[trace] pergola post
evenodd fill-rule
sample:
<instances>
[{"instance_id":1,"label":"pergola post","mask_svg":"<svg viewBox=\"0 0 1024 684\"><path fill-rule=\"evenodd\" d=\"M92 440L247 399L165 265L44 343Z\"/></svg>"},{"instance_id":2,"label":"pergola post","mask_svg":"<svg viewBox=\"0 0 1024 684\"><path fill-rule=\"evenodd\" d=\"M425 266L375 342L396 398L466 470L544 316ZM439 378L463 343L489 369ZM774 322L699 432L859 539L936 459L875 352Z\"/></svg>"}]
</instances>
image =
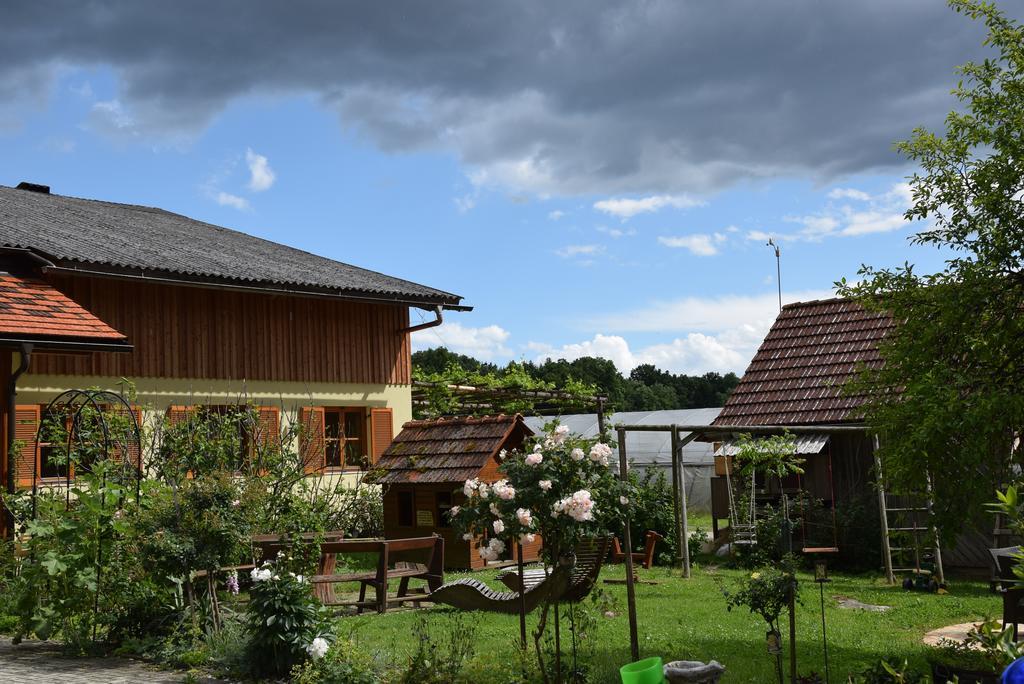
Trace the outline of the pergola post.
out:
<instances>
[{"instance_id":1,"label":"pergola post","mask_svg":"<svg viewBox=\"0 0 1024 684\"><path fill-rule=\"evenodd\" d=\"M624 518L624 538L626 573L627 602L630 636L630 644L633 661L639 661L638 628L637 623L635 589L634 582L634 571L630 525L629 509L627 506ZM620 478L623 482L627 481L626 428L619 426L617 432L619 458Z\"/></svg>"}]
</instances>

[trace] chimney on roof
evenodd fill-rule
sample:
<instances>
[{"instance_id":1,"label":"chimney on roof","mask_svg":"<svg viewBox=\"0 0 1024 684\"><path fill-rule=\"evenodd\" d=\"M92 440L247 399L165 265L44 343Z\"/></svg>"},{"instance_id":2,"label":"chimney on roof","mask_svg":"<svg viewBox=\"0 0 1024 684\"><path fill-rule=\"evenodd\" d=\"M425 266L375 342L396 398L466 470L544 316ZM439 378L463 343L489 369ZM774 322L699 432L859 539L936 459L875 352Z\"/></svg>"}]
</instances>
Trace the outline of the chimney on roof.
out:
<instances>
[{"instance_id":1,"label":"chimney on roof","mask_svg":"<svg viewBox=\"0 0 1024 684\"><path fill-rule=\"evenodd\" d=\"M50 194L50 187L51 186L21 181L16 187L20 190L25 190L45 194Z\"/></svg>"}]
</instances>

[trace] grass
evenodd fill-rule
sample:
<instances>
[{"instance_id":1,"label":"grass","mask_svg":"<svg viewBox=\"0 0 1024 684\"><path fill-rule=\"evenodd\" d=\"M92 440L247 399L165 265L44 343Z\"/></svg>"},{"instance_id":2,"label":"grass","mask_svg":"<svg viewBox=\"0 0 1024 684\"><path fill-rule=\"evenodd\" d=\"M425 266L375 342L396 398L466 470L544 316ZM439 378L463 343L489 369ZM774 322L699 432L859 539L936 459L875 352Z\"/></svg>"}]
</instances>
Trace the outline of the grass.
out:
<instances>
[{"instance_id":1,"label":"grass","mask_svg":"<svg viewBox=\"0 0 1024 684\"><path fill-rule=\"evenodd\" d=\"M987 584L975 581L952 581L950 595L911 593L886 585L877 575L839 575L825 585L826 613L832 681L845 681L847 675L885 658L925 666L928 649L919 640L929 630L998 613L999 598L987 592ZM726 666L725 682L768 682L773 680L773 662L764 649L765 626L759 617L744 611L728 611L716 580L732 582L742 574L740 570L697 567L689 581L678 577L666 568L641 571L641 577L658 583L636 587L641 658L658 654L665 659L717 660ZM438 607L344 618L337 625L342 634L350 632L357 643L392 663L404 663L414 645L410 635L417 619L426 619L434 639L443 639L450 609ZM615 617L598 616L586 663L595 682L619 682L618 667L630 660L625 585L598 584L614 603ZM475 681L515 682L518 616L477 613L477 658L501 665L482 668L493 675ZM797 649L800 673L823 672L821 621L818 586L805 574L802 578L802 604L797 607ZM851 597L866 603L893 606L888 612L880 613L838 608L835 595ZM602 578L624 578L623 566L611 566L602 571ZM472 576L490 582L494 573L478 573ZM537 616L527 618L531 631ZM567 629L562 642L568 651Z\"/></svg>"}]
</instances>

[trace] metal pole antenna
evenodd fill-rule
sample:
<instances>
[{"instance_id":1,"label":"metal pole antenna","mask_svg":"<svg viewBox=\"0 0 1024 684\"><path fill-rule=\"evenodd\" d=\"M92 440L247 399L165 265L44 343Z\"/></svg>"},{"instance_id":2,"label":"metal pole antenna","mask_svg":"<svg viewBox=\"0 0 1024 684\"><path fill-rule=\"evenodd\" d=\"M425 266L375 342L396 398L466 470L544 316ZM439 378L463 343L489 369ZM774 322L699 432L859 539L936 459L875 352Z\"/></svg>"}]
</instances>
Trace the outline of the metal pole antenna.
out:
<instances>
[{"instance_id":1,"label":"metal pole antenna","mask_svg":"<svg viewBox=\"0 0 1024 684\"><path fill-rule=\"evenodd\" d=\"M778 293L779 309L781 313L782 307L781 284L781 265L780 250L779 246L775 243L773 238L769 238L766 246L772 247L777 261L777 277Z\"/></svg>"}]
</instances>

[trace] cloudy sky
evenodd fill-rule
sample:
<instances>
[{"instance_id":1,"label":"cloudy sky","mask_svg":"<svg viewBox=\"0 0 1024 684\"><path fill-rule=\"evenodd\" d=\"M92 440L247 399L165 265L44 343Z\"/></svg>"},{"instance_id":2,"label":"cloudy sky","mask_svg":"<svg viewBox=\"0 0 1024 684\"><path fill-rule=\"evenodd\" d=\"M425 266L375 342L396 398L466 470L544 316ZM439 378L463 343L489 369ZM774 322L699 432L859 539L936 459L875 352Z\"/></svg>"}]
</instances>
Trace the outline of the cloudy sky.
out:
<instances>
[{"instance_id":1,"label":"cloudy sky","mask_svg":"<svg viewBox=\"0 0 1024 684\"><path fill-rule=\"evenodd\" d=\"M677 372L742 371L777 312L775 260L765 241L772 235L781 246L784 300L828 297L834 280L854 277L860 264L938 266L942 255L908 244L906 175L914 170L891 149L916 126L938 127L951 107L955 65L982 55L983 28L933 0L772 0L432 2L36 2L4 6L0 23L0 185L27 180L51 185L55 193L153 205L464 295L476 309L416 338L418 348L440 345L487 360L601 355L613 359L623 373L646 361Z\"/></svg>"}]
</instances>

